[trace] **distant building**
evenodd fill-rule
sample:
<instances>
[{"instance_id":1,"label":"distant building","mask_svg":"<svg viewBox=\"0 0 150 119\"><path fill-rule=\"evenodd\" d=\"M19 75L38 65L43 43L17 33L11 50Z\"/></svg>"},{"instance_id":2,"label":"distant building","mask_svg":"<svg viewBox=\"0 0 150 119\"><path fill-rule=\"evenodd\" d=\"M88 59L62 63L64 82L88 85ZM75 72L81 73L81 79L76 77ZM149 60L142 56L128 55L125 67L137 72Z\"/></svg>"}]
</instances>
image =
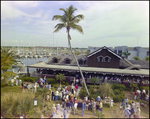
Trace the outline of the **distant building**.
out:
<instances>
[{"instance_id":1,"label":"distant building","mask_svg":"<svg viewBox=\"0 0 150 119\"><path fill-rule=\"evenodd\" d=\"M114 52L123 57L125 56L121 53L124 52L128 52L126 53L130 52L131 53L128 57L127 59L130 60L134 60L133 57L136 56L137 56L141 59L143 59L147 56L149 56L149 48L135 47L120 46L118 46L114 48Z\"/></svg>"}]
</instances>

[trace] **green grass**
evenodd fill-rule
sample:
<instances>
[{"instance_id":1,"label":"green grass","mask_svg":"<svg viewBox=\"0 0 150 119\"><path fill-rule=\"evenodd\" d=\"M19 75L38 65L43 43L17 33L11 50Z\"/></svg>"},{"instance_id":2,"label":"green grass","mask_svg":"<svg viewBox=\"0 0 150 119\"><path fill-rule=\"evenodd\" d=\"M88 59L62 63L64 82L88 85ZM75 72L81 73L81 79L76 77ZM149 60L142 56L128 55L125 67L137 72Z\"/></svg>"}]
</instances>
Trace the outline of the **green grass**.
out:
<instances>
[{"instance_id":1,"label":"green grass","mask_svg":"<svg viewBox=\"0 0 150 119\"><path fill-rule=\"evenodd\" d=\"M10 86L4 86L6 87L1 87L1 96L2 96L6 93L21 93L22 91L22 86L12 86L14 87Z\"/></svg>"}]
</instances>

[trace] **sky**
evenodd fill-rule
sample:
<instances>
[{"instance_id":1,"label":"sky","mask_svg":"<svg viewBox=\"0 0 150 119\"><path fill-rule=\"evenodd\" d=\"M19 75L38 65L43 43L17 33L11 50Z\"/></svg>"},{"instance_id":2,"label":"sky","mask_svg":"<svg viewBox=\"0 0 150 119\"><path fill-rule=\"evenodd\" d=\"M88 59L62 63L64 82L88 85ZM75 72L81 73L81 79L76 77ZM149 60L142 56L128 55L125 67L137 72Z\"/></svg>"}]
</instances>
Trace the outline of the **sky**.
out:
<instances>
[{"instance_id":1,"label":"sky","mask_svg":"<svg viewBox=\"0 0 150 119\"><path fill-rule=\"evenodd\" d=\"M46 46L57 47L55 46L64 47L68 47L67 35L65 27L56 33L53 33L55 26L61 21L53 21L52 19L54 15L63 15L63 11L59 10L61 8L67 9L72 4L77 10L74 15L80 14L84 15L84 20L81 20L78 25L82 26L84 34L82 34L75 30L71 29L70 34L72 38L71 41L72 47L84 48L88 48L88 46L99 47L108 46L106 47L124 46L133 47L138 46L145 47L149 47L149 1L1 1L1 45L4 46Z\"/></svg>"}]
</instances>

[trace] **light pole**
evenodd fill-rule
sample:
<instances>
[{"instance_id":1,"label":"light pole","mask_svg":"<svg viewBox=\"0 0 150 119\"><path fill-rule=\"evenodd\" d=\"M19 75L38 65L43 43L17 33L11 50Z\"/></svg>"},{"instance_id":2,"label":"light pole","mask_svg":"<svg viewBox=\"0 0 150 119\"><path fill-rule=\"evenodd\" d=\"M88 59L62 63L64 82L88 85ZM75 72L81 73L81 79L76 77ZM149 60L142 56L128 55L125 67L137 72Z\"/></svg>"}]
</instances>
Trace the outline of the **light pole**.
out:
<instances>
[{"instance_id":1,"label":"light pole","mask_svg":"<svg viewBox=\"0 0 150 119\"><path fill-rule=\"evenodd\" d=\"M37 102L37 98L34 98L34 102L35 110L35 118L36 116L36 110Z\"/></svg>"}]
</instances>

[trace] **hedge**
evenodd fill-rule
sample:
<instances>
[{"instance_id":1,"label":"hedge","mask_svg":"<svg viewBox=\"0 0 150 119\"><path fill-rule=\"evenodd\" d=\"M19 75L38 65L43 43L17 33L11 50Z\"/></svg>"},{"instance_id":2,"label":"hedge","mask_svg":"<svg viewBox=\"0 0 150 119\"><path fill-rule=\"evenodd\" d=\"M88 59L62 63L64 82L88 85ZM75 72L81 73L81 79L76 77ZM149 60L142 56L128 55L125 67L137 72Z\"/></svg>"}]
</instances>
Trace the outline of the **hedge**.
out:
<instances>
[{"instance_id":1,"label":"hedge","mask_svg":"<svg viewBox=\"0 0 150 119\"><path fill-rule=\"evenodd\" d=\"M121 91L124 91L126 88L127 87L123 84L111 84L113 90L117 89Z\"/></svg>"}]
</instances>

